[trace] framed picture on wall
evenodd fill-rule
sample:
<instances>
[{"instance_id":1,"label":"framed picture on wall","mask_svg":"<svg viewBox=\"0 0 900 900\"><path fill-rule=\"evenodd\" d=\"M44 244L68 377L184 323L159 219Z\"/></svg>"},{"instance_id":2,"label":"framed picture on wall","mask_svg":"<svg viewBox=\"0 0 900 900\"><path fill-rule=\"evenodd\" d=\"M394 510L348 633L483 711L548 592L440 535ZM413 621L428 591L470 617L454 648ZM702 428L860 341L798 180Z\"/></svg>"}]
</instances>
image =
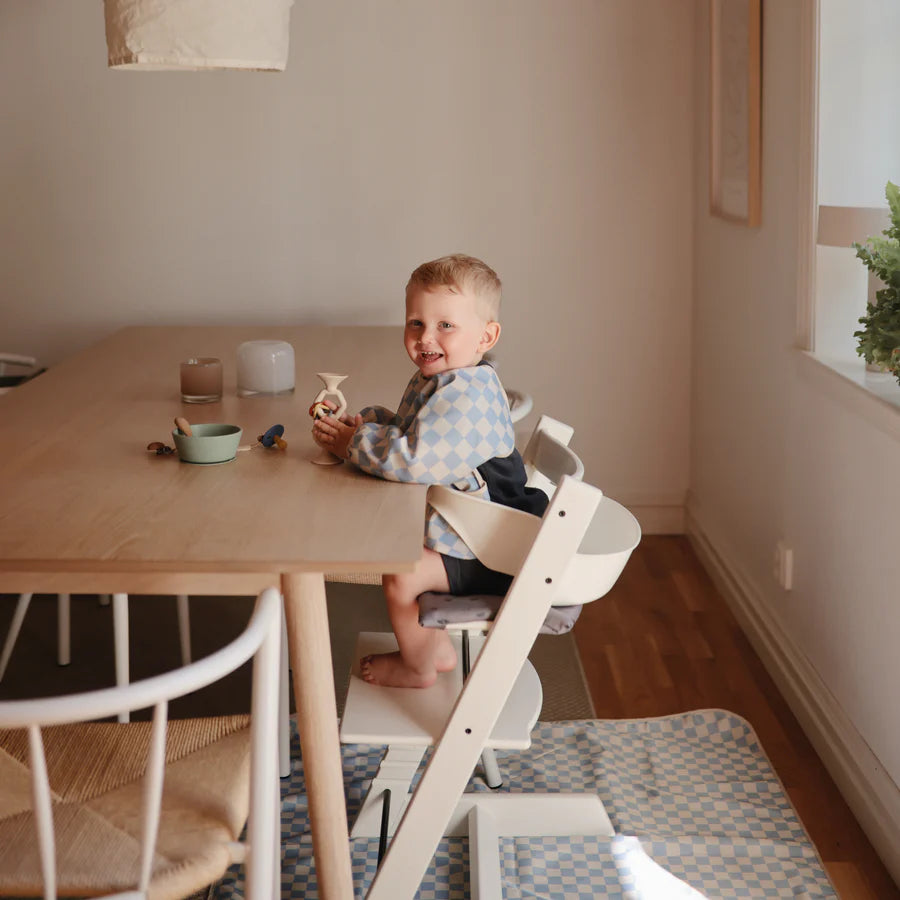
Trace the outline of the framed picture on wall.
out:
<instances>
[{"instance_id":1,"label":"framed picture on wall","mask_svg":"<svg viewBox=\"0 0 900 900\"><path fill-rule=\"evenodd\" d=\"M761 223L761 45L762 0L710 0L710 208L712 214L732 222L754 227Z\"/></svg>"}]
</instances>

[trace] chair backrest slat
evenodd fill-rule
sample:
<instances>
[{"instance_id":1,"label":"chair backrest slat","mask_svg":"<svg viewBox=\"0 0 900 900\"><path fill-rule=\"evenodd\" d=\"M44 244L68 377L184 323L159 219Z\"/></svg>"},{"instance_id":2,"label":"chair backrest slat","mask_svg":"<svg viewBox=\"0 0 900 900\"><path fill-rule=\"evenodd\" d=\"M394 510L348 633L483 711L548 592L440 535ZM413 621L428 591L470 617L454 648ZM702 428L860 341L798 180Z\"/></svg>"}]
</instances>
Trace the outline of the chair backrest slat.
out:
<instances>
[{"instance_id":1,"label":"chair backrest slat","mask_svg":"<svg viewBox=\"0 0 900 900\"><path fill-rule=\"evenodd\" d=\"M162 699L154 708L148 754L147 769L144 780L144 814L142 830L142 854L139 890L145 894L149 887L158 834L163 790L166 748L168 715L168 702Z\"/></svg>"},{"instance_id":2,"label":"chair backrest slat","mask_svg":"<svg viewBox=\"0 0 900 900\"><path fill-rule=\"evenodd\" d=\"M52 807L49 780L40 725L34 724L28 727L29 743L29 755L32 774L32 793L44 890L45 900L56 900L56 871L55 848Z\"/></svg>"},{"instance_id":3,"label":"chair backrest slat","mask_svg":"<svg viewBox=\"0 0 900 900\"><path fill-rule=\"evenodd\" d=\"M248 817L247 838L249 865L245 867L246 897L251 898L267 897L271 894L272 861L265 858L266 847L275 855L276 867L280 862L280 825L279 812L280 792L275 748L272 736L278 732L277 711L274 705L263 702L266 696L278 696L281 667L277 664L283 647L286 652L286 634L283 629L283 613L279 613L279 627L267 636L253 662L252 707L254 711L254 728L252 733L251 778L255 784L271 785L271 793L276 796L267 803L263 797L253 795Z\"/></svg>"}]
</instances>

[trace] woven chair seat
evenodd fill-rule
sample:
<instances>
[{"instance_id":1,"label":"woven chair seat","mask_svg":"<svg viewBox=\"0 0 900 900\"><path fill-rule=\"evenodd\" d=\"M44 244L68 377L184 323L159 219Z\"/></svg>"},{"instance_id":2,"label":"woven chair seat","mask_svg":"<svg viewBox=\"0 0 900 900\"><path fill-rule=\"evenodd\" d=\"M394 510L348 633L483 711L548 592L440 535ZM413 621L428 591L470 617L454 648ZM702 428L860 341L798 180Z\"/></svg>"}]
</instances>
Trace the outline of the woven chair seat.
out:
<instances>
[{"instance_id":1,"label":"woven chair seat","mask_svg":"<svg viewBox=\"0 0 900 900\"><path fill-rule=\"evenodd\" d=\"M373 585L382 585L382 576L377 573L326 573L325 578L326 582Z\"/></svg>"},{"instance_id":2,"label":"woven chair seat","mask_svg":"<svg viewBox=\"0 0 900 900\"><path fill-rule=\"evenodd\" d=\"M43 735L53 802L58 868L58 890L61 895L83 895L132 890L138 882L143 778L151 723L89 723L43 728ZM229 843L239 839L248 815L250 745L249 715L169 721L160 830L149 896L156 900L185 897L220 878L234 861ZM21 729L0 731L0 896L43 896L43 892L32 805L27 732ZM97 871L104 872L105 883L98 883Z\"/></svg>"}]
</instances>

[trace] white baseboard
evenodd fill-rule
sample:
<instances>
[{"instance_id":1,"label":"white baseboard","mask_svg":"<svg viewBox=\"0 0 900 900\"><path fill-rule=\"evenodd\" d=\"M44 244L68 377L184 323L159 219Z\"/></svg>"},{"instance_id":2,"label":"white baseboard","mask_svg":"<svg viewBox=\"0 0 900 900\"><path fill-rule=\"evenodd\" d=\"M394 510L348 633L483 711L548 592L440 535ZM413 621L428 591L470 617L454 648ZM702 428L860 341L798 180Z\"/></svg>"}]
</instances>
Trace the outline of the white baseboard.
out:
<instances>
[{"instance_id":1,"label":"white baseboard","mask_svg":"<svg viewBox=\"0 0 900 900\"><path fill-rule=\"evenodd\" d=\"M619 493L609 493L611 497L624 506L637 518L643 534L648 535L685 534L685 492L661 493L621 492Z\"/></svg>"},{"instance_id":2,"label":"white baseboard","mask_svg":"<svg viewBox=\"0 0 900 900\"><path fill-rule=\"evenodd\" d=\"M763 593L737 562L735 557L702 521L695 504L689 504L685 520L686 532L699 557L779 688L864 831L896 883L900 886L900 790L835 699L819 675L766 604Z\"/></svg>"},{"instance_id":3,"label":"white baseboard","mask_svg":"<svg viewBox=\"0 0 900 900\"><path fill-rule=\"evenodd\" d=\"M624 504L639 522L642 534L649 535L668 535L685 533L685 511L683 506L678 507L660 506L643 506Z\"/></svg>"}]
</instances>

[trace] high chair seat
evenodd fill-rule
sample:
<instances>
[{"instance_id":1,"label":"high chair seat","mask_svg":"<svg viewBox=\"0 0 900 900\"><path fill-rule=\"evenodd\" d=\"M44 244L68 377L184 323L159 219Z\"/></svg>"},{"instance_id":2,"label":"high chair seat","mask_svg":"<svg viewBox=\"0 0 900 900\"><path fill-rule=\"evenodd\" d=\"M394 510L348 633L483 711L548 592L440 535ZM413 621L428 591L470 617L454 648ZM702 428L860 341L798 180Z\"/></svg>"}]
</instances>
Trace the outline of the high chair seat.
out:
<instances>
[{"instance_id":1,"label":"high chair seat","mask_svg":"<svg viewBox=\"0 0 900 900\"><path fill-rule=\"evenodd\" d=\"M482 628L487 628L498 612L504 598L496 595L477 595L461 596L431 592L426 592L418 597L419 624L426 628L451 629L471 628L480 624ZM562 635L572 630L581 612L582 605L551 607L540 630L541 634Z\"/></svg>"}]
</instances>

